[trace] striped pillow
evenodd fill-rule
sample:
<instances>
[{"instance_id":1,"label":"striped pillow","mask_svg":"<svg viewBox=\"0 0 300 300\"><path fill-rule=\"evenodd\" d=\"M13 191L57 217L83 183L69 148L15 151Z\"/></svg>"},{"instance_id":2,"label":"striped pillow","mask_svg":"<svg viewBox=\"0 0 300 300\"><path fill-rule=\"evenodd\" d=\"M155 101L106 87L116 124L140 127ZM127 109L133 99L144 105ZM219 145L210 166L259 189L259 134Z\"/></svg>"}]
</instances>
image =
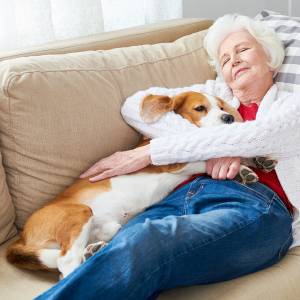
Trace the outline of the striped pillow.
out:
<instances>
[{"instance_id":1,"label":"striped pillow","mask_svg":"<svg viewBox=\"0 0 300 300\"><path fill-rule=\"evenodd\" d=\"M285 48L286 54L283 64L275 78L275 80L280 88L287 90L291 92L300 92L300 18L283 15L275 12L265 10L255 17L255 19L265 22L268 26L274 29L277 33L283 44Z\"/></svg>"}]
</instances>

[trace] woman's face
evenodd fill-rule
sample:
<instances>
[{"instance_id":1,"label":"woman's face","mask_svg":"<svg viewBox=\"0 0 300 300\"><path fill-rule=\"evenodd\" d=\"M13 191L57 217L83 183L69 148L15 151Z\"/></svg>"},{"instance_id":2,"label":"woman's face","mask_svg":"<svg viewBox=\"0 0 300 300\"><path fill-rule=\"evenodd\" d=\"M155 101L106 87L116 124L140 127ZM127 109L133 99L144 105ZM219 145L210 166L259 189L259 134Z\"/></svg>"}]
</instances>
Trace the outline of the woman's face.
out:
<instances>
[{"instance_id":1,"label":"woman's face","mask_svg":"<svg viewBox=\"0 0 300 300\"><path fill-rule=\"evenodd\" d=\"M244 30L229 34L222 42L219 49L219 60L221 72L225 81L232 90L240 90L260 80L272 80L273 72L268 65L268 58L262 47L248 31Z\"/></svg>"}]
</instances>

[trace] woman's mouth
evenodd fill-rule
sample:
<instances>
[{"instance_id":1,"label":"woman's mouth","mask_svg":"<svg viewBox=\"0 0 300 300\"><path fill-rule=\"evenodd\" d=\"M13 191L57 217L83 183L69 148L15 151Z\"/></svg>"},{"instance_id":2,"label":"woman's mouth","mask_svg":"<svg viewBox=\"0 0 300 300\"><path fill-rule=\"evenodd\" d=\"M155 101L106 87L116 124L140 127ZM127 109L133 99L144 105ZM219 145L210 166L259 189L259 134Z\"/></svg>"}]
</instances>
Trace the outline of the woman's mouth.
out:
<instances>
[{"instance_id":1,"label":"woman's mouth","mask_svg":"<svg viewBox=\"0 0 300 300\"><path fill-rule=\"evenodd\" d=\"M245 71L249 69L250 68L242 68L238 70L234 73L234 79L238 78L238 77L244 73Z\"/></svg>"}]
</instances>

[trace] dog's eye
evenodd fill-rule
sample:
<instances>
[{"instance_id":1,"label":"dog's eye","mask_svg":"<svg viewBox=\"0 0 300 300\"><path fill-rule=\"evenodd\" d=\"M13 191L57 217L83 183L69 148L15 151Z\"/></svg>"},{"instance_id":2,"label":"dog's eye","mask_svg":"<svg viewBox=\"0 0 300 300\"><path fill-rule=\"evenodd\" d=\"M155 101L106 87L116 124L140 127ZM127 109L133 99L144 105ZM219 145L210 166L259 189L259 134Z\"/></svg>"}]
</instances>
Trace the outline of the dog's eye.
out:
<instances>
[{"instance_id":1,"label":"dog's eye","mask_svg":"<svg viewBox=\"0 0 300 300\"><path fill-rule=\"evenodd\" d=\"M201 112L206 110L206 107L202 105L195 107L194 109L197 111Z\"/></svg>"},{"instance_id":2,"label":"dog's eye","mask_svg":"<svg viewBox=\"0 0 300 300\"><path fill-rule=\"evenodd\" d=\"M223 111L225 109L222 107L219 109Z\"/></svg>"}]
</instances>

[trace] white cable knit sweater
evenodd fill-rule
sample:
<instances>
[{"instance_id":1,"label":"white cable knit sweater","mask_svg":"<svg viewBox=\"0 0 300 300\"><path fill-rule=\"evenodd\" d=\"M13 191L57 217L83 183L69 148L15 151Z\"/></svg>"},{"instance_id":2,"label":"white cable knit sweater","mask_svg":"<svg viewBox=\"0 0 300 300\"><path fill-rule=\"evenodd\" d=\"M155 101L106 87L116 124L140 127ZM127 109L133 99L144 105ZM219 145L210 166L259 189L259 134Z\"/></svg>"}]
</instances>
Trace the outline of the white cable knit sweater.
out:
<instances>
[{"instance_id":1,"label":"white cable knit sweater","mask_svg":"<svg viewBox=\"0 0 300 300\"><path fill-rule=\"evenodd\" d=\"M199 84L188 87L172 89L154 87L144 91L137 92L126 100L122 108L122 115L127 123L146 136L152 138L150 146L152 164L161 165L179 162L189 162L219 157L232 156L249 157L269 155L278 160L278 164L275 169L283 188L291 202L296 208L294 217L293 228L294 242L291 248L300 244L300 220L299 216L300 204L300 96L278 90L276 83L272 86L263 99L259 107L255 121L250 121L223 125L211 128L199 128L189 122L173 112L168 113L155 123L147 124L141 119L139 109L141 100L148 94L166 95L171 96L187 91L195 91L204 92L221 97L230 104L238 108L239 102L232 94L230 89L222 82L210 80L203 84Z\"/></svg>"}]
</instances>

